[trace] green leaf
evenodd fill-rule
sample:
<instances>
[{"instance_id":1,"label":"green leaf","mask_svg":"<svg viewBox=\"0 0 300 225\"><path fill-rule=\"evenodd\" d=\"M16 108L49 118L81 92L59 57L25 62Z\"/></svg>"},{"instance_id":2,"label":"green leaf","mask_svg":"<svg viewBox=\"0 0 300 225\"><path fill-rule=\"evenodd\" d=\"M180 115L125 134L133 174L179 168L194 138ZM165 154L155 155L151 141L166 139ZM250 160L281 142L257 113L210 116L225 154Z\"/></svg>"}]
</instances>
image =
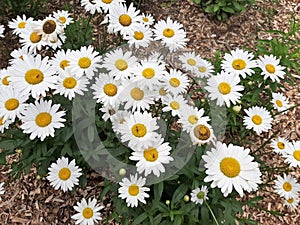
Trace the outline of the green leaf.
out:
<instances>
[{"instance_id":1,"label":"green leaf","mask_svg":"<svg viewBox=\"0 0 300 225\"><path fill-rule=\"evenodd\" d=\"M162 181L158 183L153 185L154 195L154 196L156 200L160 200L161 198L164 187L164 185L163 181Z\"/></svg>"},{"instance_id":2,"label":"green leaf","mask_svg":"<svg viewBox=\"0 0 300 225\"><path fill-rule=\"evenodd\" d=\"M222 10L228 13L230 13L234 14L235 12L232 8L228 7L223 7Z\"/></svg>"},{"instance_id":3,"label":"green leaf","mask_svg":"<svg viewBox=\"0 0 300 225\"><path fill-rule=\"evenodd\" d=\"M148 216L147 212L145 212L143 213L137 217L136 218L132 224L133 225L139 225L145 220L149 217Z\"/></svg>"},{"instance_id":4,"label":"green leaf","mask_svg":"<svg viewBox=\"0 0 300 225\"><path fill-rule=\"evenodd\" d=\"M180 200L182 200L184 195L185 195L189 188L189 185L186 183L184 183L180 185L179 186L175 191L173 194L172 201L171 200L172 204L178 203L177 202Z\"/></svg>"}]
</instances>

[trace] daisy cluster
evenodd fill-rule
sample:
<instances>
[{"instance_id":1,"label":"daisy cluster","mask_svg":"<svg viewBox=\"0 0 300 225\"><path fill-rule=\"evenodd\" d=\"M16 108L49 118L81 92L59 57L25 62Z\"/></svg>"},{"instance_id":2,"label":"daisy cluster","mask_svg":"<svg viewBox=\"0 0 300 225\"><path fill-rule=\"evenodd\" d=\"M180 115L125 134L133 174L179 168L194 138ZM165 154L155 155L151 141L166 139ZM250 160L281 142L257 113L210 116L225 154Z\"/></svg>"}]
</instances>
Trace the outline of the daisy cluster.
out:
<instances>
[{"instance_id":1,"label":"daisy cluster","mask_svg":"<svg viewBox=\"0 0 300 225\"><path fill-rule=\"evenodd\" d=\"M124 0L105 0L99 1L81 0L81 5L91 14L106 13L104 22L109 33L120 35L128 44L129 48L117 48L102 55L92 46L82 46L79 50L61 49L62 44L66 41L64 30L73 21L67 11L58 11L37 22L32 18L18 17L9 23L9 27L20 37L21 48L12 52L9 66L0 70L0 133L13 126L19 128L33 140L38 139L41 143L55 136L55 130L65 127L69 112L64 105L53 103L53 97L60 95L70 102L78 95L85 95L89 90L101 109L98 116L112 124L112 129L120 139L120 142L130 149L129 160L136 165L136 173L123 178L119 184L118 197L125 200L128 207L137 207L140 202L146 204L146 198L150 197L150 189L147 185L148 176L153 175L157 177L166 172L166 165L176 161L172 156L172 143L165 141L158 122L161 118L174 121L178 132L186 132L189 136L191 144L196 147L210 145L210 149L203 154L202 158L205 171L205 177L201 184L191 188L191 201L200 205L208 200L209 186L213 188L218 187L225 198L235 190L241 197L246 192L255 191L262 182L259 165L250 154L250 149L217 140L207 109L198 107L189 96L189 92L195 84L200 86L204 83L203 91L209 100L226 109L233 107L234 111L240 112L245 88L244 83L252 76L258 74L267 82L279 82L285 76L285 67L280 65L280 60L272 55L266 55L255 58L253 53L239 49L233 50L225 54L221 62L221 72L216 72L212 63L192 51L186 52L179 51L186 46L188 40L182 25L169 17L165 20L155 21L151 14L142 14L132 4L127 7ZM82 174L82 169L77 166L74 159L69 162L69 158L61 157L49 167L47 178L55 190L70 191L79 183L79 178ZM253 130L259 135L271 129L273 120L271 112L258 104L244 110L243 123L246 129ZM78 213L71 217L81 224L92 224L101 219L100 210L104 207L97 205L96 199L82 199L74 208ZM298 141L290 144L282 139L273 144L291 166L299 166L300 154ZM278 181L278 193L286 198L287 202L297 202L298 187L292 178L286 176ZM285 95L273 91L271 101L276 111L284 113L290 107ZM170 62L170 58L176 58L176 69ZM52 53L50 57L44 55L41 50L46 50ZM287 151L281 151L287 146Z\"/></svg>"}]
</instances>

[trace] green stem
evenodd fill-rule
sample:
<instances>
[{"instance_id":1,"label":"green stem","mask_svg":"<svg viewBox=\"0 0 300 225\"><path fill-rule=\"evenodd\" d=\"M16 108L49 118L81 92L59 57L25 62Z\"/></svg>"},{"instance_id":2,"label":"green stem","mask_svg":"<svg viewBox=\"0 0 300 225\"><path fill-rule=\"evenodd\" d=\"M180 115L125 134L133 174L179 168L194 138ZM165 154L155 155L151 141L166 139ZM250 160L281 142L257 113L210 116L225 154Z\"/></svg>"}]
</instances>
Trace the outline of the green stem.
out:
<instances>
[{"instance_id":1,"label":"green stem","mask_svg":"<svg viewBox=\"0 0 300 225\"><path fill-rule=\"evenodd\" d=\"M210 212L216 224L219 225L219 224L212 210L207 202L208 201L204 201Z\"/></svg>"},{"instance_id":2,"label":"green stem","mask_svg":"<svg viewBox=\"0 0 300 225\"><path fill-rule=\"evenodd\" d=\"M289 110L291 110L299 106L300 106L300 102L299 104L294 105L285 110L278 112L273 115L274 116L281 114Z\"/></svg>"}]
</instances>

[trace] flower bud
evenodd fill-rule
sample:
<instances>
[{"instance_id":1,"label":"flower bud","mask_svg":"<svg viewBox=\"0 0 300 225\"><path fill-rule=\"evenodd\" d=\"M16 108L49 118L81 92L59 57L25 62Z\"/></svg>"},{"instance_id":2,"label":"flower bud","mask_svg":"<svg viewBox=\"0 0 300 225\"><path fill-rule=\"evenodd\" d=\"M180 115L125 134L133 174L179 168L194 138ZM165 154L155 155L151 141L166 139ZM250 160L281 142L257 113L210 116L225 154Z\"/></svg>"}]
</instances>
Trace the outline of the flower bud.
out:
<instances>
[{"instance_id":1,"label":"flower bud","mask_svg":"<svg viewBox=\"0 0 300 225\"><path fill-rule=\"evenodd\" d=\"M190 197L187 195L184 196L184 201L187 202L191 201L190 200Z\"/></svg>"},{"instance_id":2,"label":"flower bud","mask_svg":"<svg viewBox=\"0 0 300 225\"><path fill-rule=\"evenodd\" d=\"M170 200L166 200L165 203L166 205L170 205Z\"/></svg>"},{"instance_id":3,"label":"flower bud","mask_svg":"<svg viewBox=\"0 0 300 225\"><path fill-rule=\"evenodd\" d=\"M119 171L119 175L121 176L125 176L126 172L127 171L123 168L122 167Z\"/></svg>"},{"instance_id":4,"label":"flower bud","mask_svg":"<svg viewBox=\"0 0 300 225\"><path fill-rule=\"evenodd\" d=\"M242 107L241 105L235 105L234 107L233 105L233 110L235 113L239 113Z\"/></svg>"}]
</instances>

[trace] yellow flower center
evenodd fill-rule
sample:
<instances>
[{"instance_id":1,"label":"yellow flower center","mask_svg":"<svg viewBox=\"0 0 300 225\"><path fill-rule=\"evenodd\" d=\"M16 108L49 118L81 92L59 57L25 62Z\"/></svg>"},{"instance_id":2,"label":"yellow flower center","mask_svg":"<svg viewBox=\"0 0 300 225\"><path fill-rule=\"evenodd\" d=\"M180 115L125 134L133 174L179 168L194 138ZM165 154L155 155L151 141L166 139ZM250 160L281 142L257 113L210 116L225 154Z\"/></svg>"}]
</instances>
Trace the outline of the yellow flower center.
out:
<instances>
[{"instance_id":1,"label":"yellow flower center","mask_svg":"<svg viewBox=\"0 0 300 225\"><path fill-rule=\"evenodd\" d=\"M188 117L188 121L192 124L196 124L197 123L199 119L197 115L191 115Z\"/></svg>"},{"instance_id":2,"label":"yellow flower center","mask_svg":"<svg viewBox=\"0 0 300 225\"><path fill-rule=\"evenodd\" d=\"M141 32L135 31L134 34L134 38L137 40L142 40L144 37L144 33L140 31Z\"/></svg>"},{"instance_id":3,"label":"yellow flower center","mask_svg":"<svg viewBox=\"0 0 300 225\"><path fill-rule=\"evenodd\" d=\"M77 84L77 80L75 78L71 77L66 77L68 78L65 78L63 82L63 86L68 89L73 89Z\"/></svg>"},{"instance_id":4,"label":"yellow flower center","mask_svg":"<svg viewBox=\"0 0 300 225\"><path fill-rule=\"evenodd\" d=\"M144 16L143 21L147 23L148 21L149 23L149 18L145 17Z\"/></svg>"},{"instance_id":5,"label":"yellow flower center","mask_svg":"<svg viewBox=\"0 0 300 225\"><path fill-rule=\"evenodd\" d=\"M106 4L110 4L113 0L102 0L102 2Z\"/></svg>"},{"instance_id":6,"label":"yellow flower center","mask_svg":"<svg viewBox=\"0 0 300 225\"><path fill-rule=\"evenodd\" d=\"M193 131L196 138L202 141L208 140L210 138L211 134L210 130L207 126L203 125L197 125L194 129Z\"/></svg>"},{"instance_id":7,"label":"yellow flower center","mask_svg":"<svg viewBox=\"0 0 300 225\"><path fill-rule=\"evenodd\" d=\"M89 68L91 64L91 60L87 57L83 57L79 59L78 62L79 67L83 69Z\"/></svg>"},{"instance_id":8,"label":"yellow flower center","mask_svg":"<svg viewBox=\"0 0 300 225\"><path fill-rule=\"evenodd\" d=\"M267 71L268 72L273 74L274 72L275 74L275 67L271 64L267 64L265 67Z\"/></svg>"},{"instance_id":9,"label":"yellow flower center","mask_svg":"<svg viewBox=\"0 0 300 225\"><path fill-rule=\"evenodd\" d=\"M37 126L41 127L45 127L49 125L50 124L52 120L52 116L49 113L45 112L41 112L43 113L39 113L36 117L35 121L37 125Z\"/></svg>"},{"instance_id":10,"label":"yellow flower center","mask_svg":"<svg viewBox=\"0 0 300 225\"><path fill-rule=\"evenodd\" d=\"M164 88L160 88L159 90L159 94L162 96L165 96L167 94L165 89Z\"/></svg>"},{"instance_id":11,"label":"yellow flower center","mask_svg":"<svg viewBox=\"0 0 300 225\"><path fill-rule=\"evenodd\" d=\"M291 198L286 201L290 204L292 204L294 202L294 198Z\"/></svg>"},{"instance_id":12,"label":"yellow flower center","mask_svg":"<svg viewBox=\"0 0 300 225\"><path fill-rule=\"evenodd\" d=\"M56 22L53 20L48 20L43 24L43 28L42 28L44 33L49 34L53 33L55 31L56 27Z\"/></svg>"},{"instance_id":13,"label":"yellow flower center","mask_svg":"<svg viewBox=\"0 0 300 225\"><path fill-rule=\"evenodd\" d=\"M165 28L167 29L164 29L163 34L165 37L169 38L173 37L175 33L173 29L169 28Z\"/></svg>"},{"instance_id":14,"label":"yellow flower center","mask_svg":"<svg viewBox=\"0 0 300 225\"><path fill-rule=\"evenodd\" d=\"M138 101L143 99L144 97L144 91L137 87L136 87L132 89L130 93L131 97L135 100Z\"/></svg>"},{"instance_id":15,"label":"yellow flower center","mask_svg":"<svg viewBox=\"0 0 300 225\"><path fill-rule=\"evenodd\" d=\"M232 67L236 70L243 70L246 66L246 62L242 59L235 59L232 63Z\"/></svg>"},{"instance_id":16,"label":"yellow flower center","mask_svg":"<svg viewBox=\"0 0 300 225\"><path fill-rule=\"evenodd\" d=\"M295 150L293 153L294 158L298 161L300 161L300 150Z\"/></svg>"},{"instance_id":17,"label":"yellow flower center","mask_svg":"<svg viewBox=\"0 0 300 225\"><path fill-rule=\"evenodd\" d=\"M151 147L145 150L144 151L144 158L148 161L153 162L157 160L158 156L158 152L156 148Z\"/></svg>"},{"instance_id":18,"label":"yellow flower center","mask_svg":"<svg viewBox=\"0 0 300 225\"><path fill-rule=\"evenodd\" d=\"M208 70L205 68L207 67L202 66L198 67L198 71L202 73L204 73Z\"/></svg>"},{"instance_id":19,"label":"yellow flower center","mask_svg":"<svg viewBox=\"0 0 300 225\"><path fill-rule=\"evenodd\" d=\"M151 68L147 68L142 71L142 75L147 79L149 79L153 78L155 74L155 70Z\"/></svg>"},{"instance_id":20,"label":"yellow flower center","mask_svg":"<svg viewBox=\"0 0 300 225\"><path fill-rule=\"evenodd\" d=\"M281 150L285 148L285 144L282 142L278 142L277 145L278 148L281 149Z\"/></svg>"},{"instance_id":21,"label":"yellow flower center","mask_svg":"<svg viewBox=\"0 0 300 225\"><path fill-rule=\"evenodd\" d=\"M257 125L263 124L262 123L262 117L258 115L254 115L253 117L252 115L252 122Z\"/></svg>"},{"instance_id":22,"label":"yellow flower center","mask_svg":"<svg viewBox=\"0 0 300 225\"><path fill-rule=\"evenodd\" d=\"M205 195L206 194L202 191L201 191L197 194L197 198L200 199L204 199Z\"/></svg>"},{"instance_id":23,"label":"yellow flower center","mask_svg":"<svg viewBox=\"0 0 300 225\"><path fill-rule=\"evenodd\" d=\"M241 170L240 168L240 164L235 158L229 157L224 157L220 163L220 169L222 173L226 176L230 178L234 178L234 177L238 176Z\"/></svg>"},{"instance_id":24,"label":"yellow flower center","mask_svg":"<svg viewBox=\"0 0 300 225\"><path fill-rule=\"evenodd\" d=\"M41 41L42 37L42 35L40 35L36 32L32 32L30 35L30 41L33 43L37 43Z\"/></svg>"},{"instance_id":25,"label":"yellow flower center","mask_svg":"<svg viewBox=\"0 0 300 225\"><path fill-rule=\"evenodd\" d=\"M69 61L67 60L62 60L60 63L60 68L64 69L63 70L68 66L69 66Z\"/></svg>"},{"instance_id":26,"label":"yellow flower center","mask_svg":"<svg viewBox=\"0 0 300 225\"><path fill-rule=\"evenodd\" d=\"M136 137L144 137L142 136L146 135L147 131L147 129L145 125L140 123L136 123L138 124L134 124L131 129L132 130L132 134Z\"/></svg>"},{"instance_id":27,"label":"yellow flower center","mask_svg":"<svg viewBox=\"0 0 300 225\"><path fill-rule=\"evenodd\" d=\"M131 196L135 196L139 194L139 187L135 184L133 184L129 186L128 191L128 192Z\"/></svg>"},{"instance_id":28,"label":"yellow flower center","mask_svg":"<svg viewBox=\"0 0 300 225\"><path fill-rule=\"evenodd\" d=\"M282 107L283 105L282 101L278 100L276 100L276 104L278 107Z\"/></svg>"},{"instance_id":29,"label":"yellow flower center","mask_svg":"<svg viewBox=\"0 0 300 225\"><path fill-rule=\"evenodd\" d=\"M118 70L123 71L127 69L128 67L128 65L126 61L122 59L119 59L115 61L115 66Z\"/></svg>"},{"instance_id":30,"label":"yellow flower center","mask_svg":"<svg viewBox=\"0 0 300 225\"><path fill-rule=\"evenodd\" d=\"M180 84L180 80L176 78L171 78L169 82L172 87L178 87Z\"/></svg>"},{"instance_id":31,"label":"yellow flower center","mask_svg":"<svg viewBox=\"0 0 300 225\"><path fill-rule=\"evenodd\" d=\"M230 84L229 84L226 82L222 82L218 85L218 89L221 94L226 95L230 93L231 92L231 88Z\"/></svg>"},{"instance_id":32,"label":"yellow flower center","mask_svg":"<svg viewBox=\"0 0 300 225\"><path fill-rule=\"evenodd\" d=\"M18 99L14 98L12 98L8 99L5 103L5 108L10 111L17 109L19 107L19 103Z\"/></svg>"},{"instance_id":33,"label":"yellow flower center","mask_svg":"<svg viewBox=\"0 0 300 225\"><path fill-rule=\"evenodd\" d=\"M180 106L179 102L175 101L173 101L170 103L170 107L174 110L178 110L180 107Z\"/></svg>"},{"instance_id":34,"label":"yellow flower center","mask_svg":"<svg viewBox=\"0 0 300 225\"><path fill-rule=\"evenodd\" d=\"M35 85L41 83L44 79L44 74L38 69L32 69L28 70L25 74L25 78L26 82L32 85Z\"/></svg>"},{"instance_id":35,"label":"yellow flower center","mask_svg":"<svg viewBox=\"0 0 300 225\"><path fill-rule=\"evenodd\" d=\"M60 23L64 24L66 21L66 17L63 16L59 17L59 19Z\"/></svg>"},{"instance_id":36,"label":"yellow flower center","mask_svg":"<svg viewBox=\"0 0 300 225\"><path fill-rule=\"evenodd\" d=\"M82 212L82 214L85 219L89 219L93 217L93 210L90 208L89 207L85 208Z\"/></svg>"},{"instance_id":37,"label":"yellow flower center","mask_svg":"<svg viewBox=\"0 0 300 225\"><path fill-rule=\"evenodd\" d=\"M71 175L71 172L69 168L65 167L63 169L62 167L59 171L58 175L61 180L65 180L64 181L69 179Z\"/></svg>"},{"instance_id":38,"label":"yellow flower center","mask_svg":"<svg viewBox=\"0 0 300 225\"><path fill-rule=\"evenodd\" d=\"M132 22L132 20L130 16L126 14L122 14L119 18L119 23L123 26L129 26Z\"/></svg>"},{"instance_id":39,"label":"yellow flower center","mask_svg":"<svg viewBox=\"0 0 300 225\"><path fill-rule=\"evenodd\" d=\"M292 190L292 186L290 182L285 182L283 185L283 189L287 192L291 191Z\"/></svg>"},{"instance_id":40,"label":"yellow flower center","mask_svg":"<svg viewBox=\"0 0 300 225\"><path fill-rule=\"evenodd\" d=\"M117 94L117 90L118 90L116 85L112 84L113 83L109 83L105 85L104 85L103 89L105 94L107 94L105 95L112 97L110 96L115 96Z\"/></svg>"},{"instance_id":41,"label":"yellow flower center","mask_svg":"<svg viewBox=\"0 0 300 225\"><path fill-rule=\"evenodd\" d=\"M187 58L187 63L191 66L195 66L196 64L196 60L191 58L189 58L188 60Z\"/></svg>"},{"instance_id":42,"label":"yellow flower center","mask_svg":"<svg viewBox=\"0 0 300 225\"><path fill-rule=\"evenodd\" d=\"M26 24L26 22L22 21L24 22L21 22L18 24L18 28L22 29L25 28Z\"/></svg>"},{"instance_id":43,"label":"yellow flower center","mask_svg":"<svg viewBox=\"0 0 300 225\"><path fill-rule=\"evenodd\" d=\"M8 80L9 76L5 76L2 80L2 84L6 86L10 85L9 84L9 81Z\"/></svg>"}]
</instances>

